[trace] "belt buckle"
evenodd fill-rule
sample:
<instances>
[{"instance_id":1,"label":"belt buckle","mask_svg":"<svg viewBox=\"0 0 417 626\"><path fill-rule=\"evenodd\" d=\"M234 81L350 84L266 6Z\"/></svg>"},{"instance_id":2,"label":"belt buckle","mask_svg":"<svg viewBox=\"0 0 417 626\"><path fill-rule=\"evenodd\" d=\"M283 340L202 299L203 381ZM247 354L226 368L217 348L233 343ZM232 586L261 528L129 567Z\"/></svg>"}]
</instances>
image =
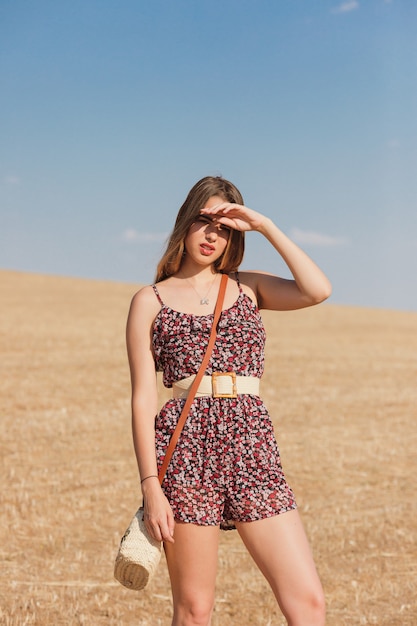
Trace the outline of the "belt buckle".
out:
<instances>
[{"instance_id":1,"label":"belt buckle","mask_svg":"<svg viewBox=\"0 0 417 626\"><path fill-rule=\"evenodd\" d=\"M212 372L212 396L215 398L237 398L236 372ZM231 387L231 393L224 393L219 390L221 382L217 380L222 377L227 377L231 379L230 383Z\"/></svg>"}]
</instances>

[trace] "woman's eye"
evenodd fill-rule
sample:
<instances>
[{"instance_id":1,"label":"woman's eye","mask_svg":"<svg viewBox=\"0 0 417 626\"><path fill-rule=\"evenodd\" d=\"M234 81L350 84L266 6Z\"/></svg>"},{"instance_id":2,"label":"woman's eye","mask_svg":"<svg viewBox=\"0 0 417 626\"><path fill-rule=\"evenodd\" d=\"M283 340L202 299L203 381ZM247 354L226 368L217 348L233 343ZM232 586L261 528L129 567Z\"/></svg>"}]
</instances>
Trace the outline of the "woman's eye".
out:
<instances>
[{"instance_id":1,"label":"woman's eye","mask_svg":"<svg viewBox=\"0 0 417 626\"><path fill-rule=\"evenodd\" d=\"M216 222L208 217L202 215L198 218L197 219L195 223L200 224L207 225L211 225L218 229L217 230L222 232L229 233L231 229L228 227L224 225L219 222Z\"/></svg>"}]
</instances>

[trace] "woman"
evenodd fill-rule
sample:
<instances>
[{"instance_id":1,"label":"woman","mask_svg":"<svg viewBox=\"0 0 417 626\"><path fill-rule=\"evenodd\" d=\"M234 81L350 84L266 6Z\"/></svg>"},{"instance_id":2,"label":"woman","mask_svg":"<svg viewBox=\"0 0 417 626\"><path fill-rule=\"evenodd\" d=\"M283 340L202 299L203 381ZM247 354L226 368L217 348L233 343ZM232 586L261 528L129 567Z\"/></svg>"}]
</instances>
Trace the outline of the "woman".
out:
<instances>
[{"instance_id":1,"label":"woman","mask_svg":"<svg viewBox=\"0 0 417 626\"><path fill-rule=\"evenodd\" d=\"M165 253L158 266L155 284L141 289L133 298L127 324L127 342L132 384L132 414L133 436L145 505L145 523L150 535L163 542L171 581L174 609L172 625L209 625L213 611L219 529L236 528L249 552L269 583L283 613L291 626L322 626L325 621L323 592L291 489L285 480L270 418L258 394L257 384L263 372L265 335L258 309L291 310L318 304L330 296L331 288L329 281L313 261L279 230L270 219L244 206L241 194L233 184L220 177L205 177L193 186L180 210ZM195 399L161 488L157 475L171 435L184 403L175 383L197 372L207 345L221 274L229 275L215 346L206 373L235 371L244 391L231 398L204 395ZM261 272L237 272L244 250L244 233L251 230L262 233L287 264L293 276L292 281ZM155 370L163 370L164 384L174 388L174 398L166 403L157 417L157 394Z\"/></svg>"}]
</instances>

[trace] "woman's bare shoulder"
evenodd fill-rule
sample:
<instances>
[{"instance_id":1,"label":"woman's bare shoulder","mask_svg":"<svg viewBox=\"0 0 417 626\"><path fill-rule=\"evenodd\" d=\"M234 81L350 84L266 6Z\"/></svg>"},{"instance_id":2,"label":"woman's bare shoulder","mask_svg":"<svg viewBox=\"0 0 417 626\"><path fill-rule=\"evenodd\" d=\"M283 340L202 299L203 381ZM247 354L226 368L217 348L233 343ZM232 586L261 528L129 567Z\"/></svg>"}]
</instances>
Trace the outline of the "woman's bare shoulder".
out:
<instances>
[{"instance_id":1,"label":"woman's bare shoulder","mask_svg":"<svg viewBox=\"0 0 417 626\"><path fill-rule=\"evenodd\" d=\"M259 273L254 271L248 271L239 271L238 276L241 287L244 293L245 293L252 299L255 304L257 304L257 291L258 279Z\"/></svg>"},{"instance_id":2,"label":"woman's bare shoulder","mask_svg":"<svg viewBox=\"0 0 417 626\"><path fill-rule=\"evenodd\" d=\"M242 271L239 271L238 276L240 281L242 285L246 285L250 288L256 291L259 283L265 276L272 276L272 275L262 271L252 270L246 270Z\"/></svg>"},{"instance_id":3,"label":"woman's bare shoulder","mask_svg":"<svg viewBox=\"0 0 417 626\"><path fill-rule=\"evenodd\" d=\"M138 290L133 296L132 301L137 301L145 303L150 302L156 298L154 289L152 285L145 285Z\"/></svg>"},{"instance_id":4,"label":"woman's bare shoulder","mask_svg":"<svg viewBox=\"0 0 417 626\"><path fill-rule=\"evenodd\" d=\"M139 315L144 318L149 317L155 317L161 306L158 300L152 285L147 285L138 290L132 297L130 308L130 315Z\"/></svg>"}]
</instances>

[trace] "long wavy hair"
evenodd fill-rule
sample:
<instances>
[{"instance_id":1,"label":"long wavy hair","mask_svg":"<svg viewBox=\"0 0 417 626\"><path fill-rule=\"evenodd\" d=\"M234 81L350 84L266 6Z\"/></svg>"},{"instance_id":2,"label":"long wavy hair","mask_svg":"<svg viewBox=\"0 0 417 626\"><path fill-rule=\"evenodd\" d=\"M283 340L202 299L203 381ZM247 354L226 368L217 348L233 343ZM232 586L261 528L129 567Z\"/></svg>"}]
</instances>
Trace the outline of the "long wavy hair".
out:
<instances>
[{"instance_id":1,"label":"long wavy hair","mask_svg":"<svg viewBox=\"0 0 417 626\"><path fill-rule=\"evenodd\" d=\"M229 202L240 204L244 204L240 191L229 181L219 176L214 177L208 176L198 181L189 192L178 213L173 230L170 236L164 253L158 264L155 278L155 282L159 282L168 278L179 271L185 250L185 239L191 225L195 222L206 203L212 196L218 196ZM244 233L231 228L226 248L221 257L215 261L214 268L218 273L229 273L237 270L243 258L244 250Z\"/></svg>"}]
</instances>

